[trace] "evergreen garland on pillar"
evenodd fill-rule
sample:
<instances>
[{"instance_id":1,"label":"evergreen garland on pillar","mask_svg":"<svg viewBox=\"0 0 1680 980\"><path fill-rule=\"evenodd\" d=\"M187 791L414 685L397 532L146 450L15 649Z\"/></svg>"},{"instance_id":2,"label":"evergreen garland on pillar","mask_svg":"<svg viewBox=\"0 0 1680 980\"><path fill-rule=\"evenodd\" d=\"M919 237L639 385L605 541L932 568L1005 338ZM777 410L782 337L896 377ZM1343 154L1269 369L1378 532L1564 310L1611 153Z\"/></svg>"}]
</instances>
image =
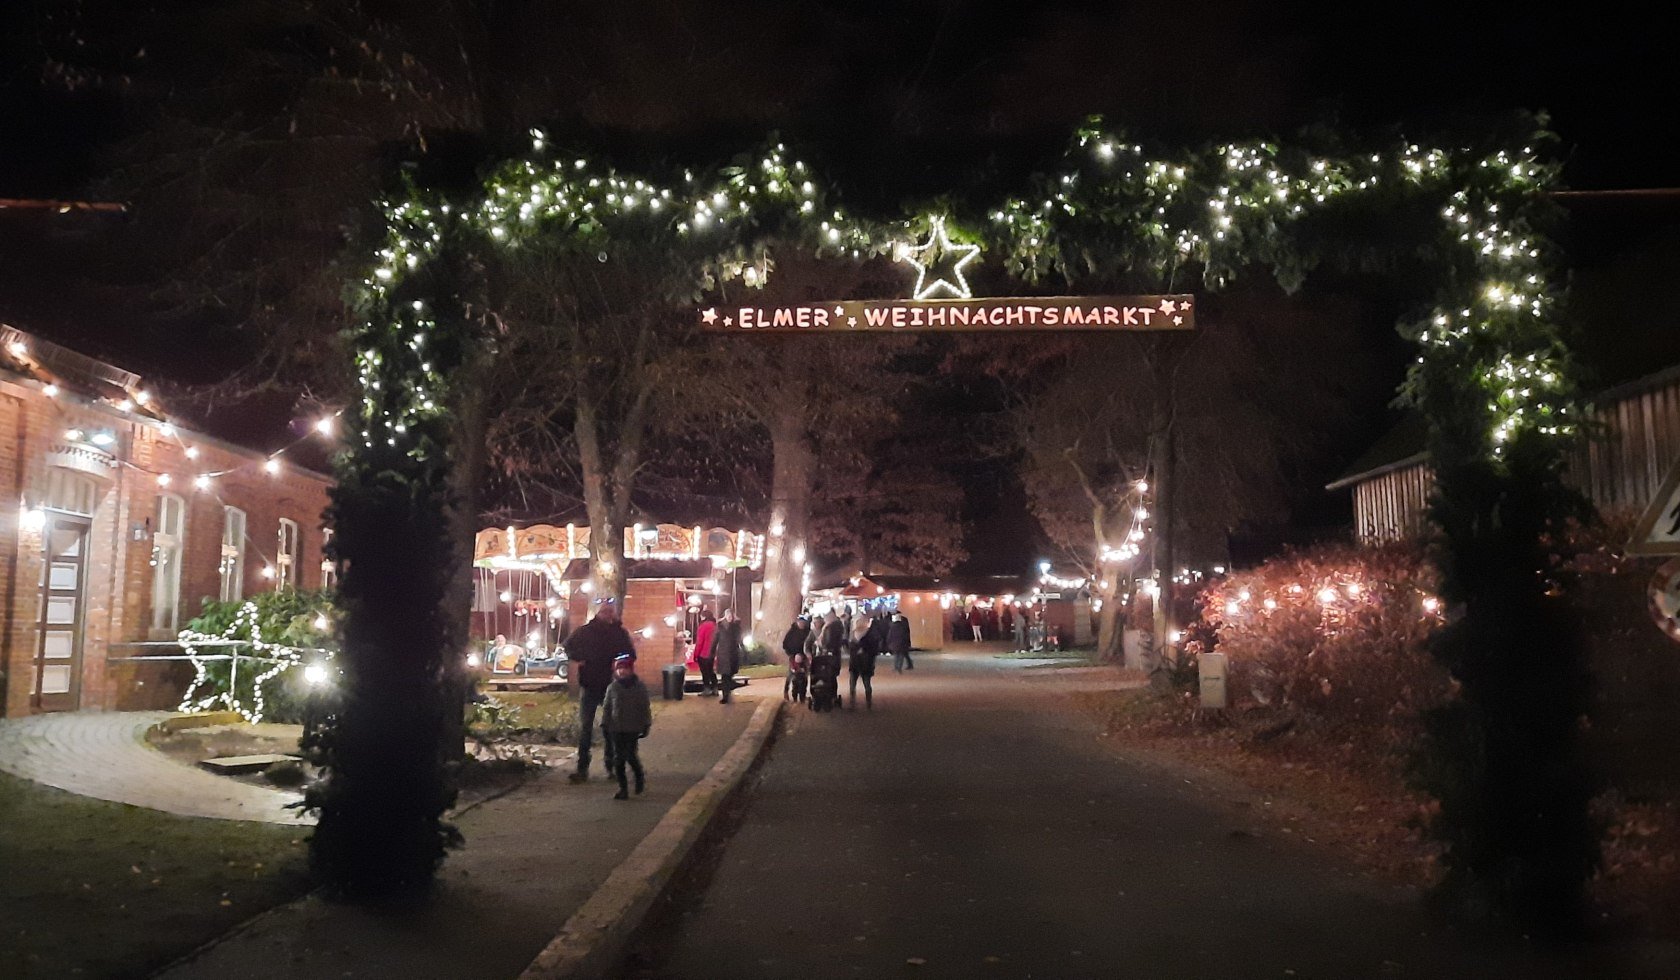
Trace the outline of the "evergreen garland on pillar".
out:
<instances>
[{"instance_id":1,"label":"evergreen garland on pillar","mask_svg":"<svg viewBox=\"0 0 1680 980\"><path fill-rule=\"evenodd\" d=\"M328 518L335 531L332 556L338 564L342 630L341 670L332 714L304 746L324 773L305 800L320 818L309 847L316 875L344 897L371 900L426 888L458 833L441 818L456 798L446 763L454 756L444 738L462 712L463 638L445 603L459 562L472 560L453 550L449 533L451 451L454 434L449 384L472 334L458 306L464 281L458 224L424 204L413 203L385 209L391 241L380 251L381 263L351 294L361 322L347 337L356 353L362 398L340 418L345 451L339 458ZM398 279L391 270L399 248L408 274Z\"/></svg>"}]
</instances>

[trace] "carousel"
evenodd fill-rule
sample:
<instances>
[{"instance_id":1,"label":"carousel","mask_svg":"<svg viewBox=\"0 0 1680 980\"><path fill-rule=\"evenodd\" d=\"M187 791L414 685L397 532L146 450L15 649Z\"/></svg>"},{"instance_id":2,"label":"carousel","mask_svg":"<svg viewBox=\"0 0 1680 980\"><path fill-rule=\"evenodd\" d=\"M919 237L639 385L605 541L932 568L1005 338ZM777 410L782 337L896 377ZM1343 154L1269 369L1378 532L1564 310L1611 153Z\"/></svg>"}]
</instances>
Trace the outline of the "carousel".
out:
<instances>
[{"instance_id":1,"label":"carousel","mask_svg":"<svg viewBox=\"0 0 1680 980\"><path fill-rule=\"evenodd\" d=\"M488 528L479 532L475 540L472 638L484 647L483 666L490 674L555 682L565 680L564 641L571 631L587 620L591 593L588 526L539 524L525 527ZM765 549L765 535L719 527L637 524L625 529L626 591L621 618L638 647L637 674L656 685L660 667L683 662L701 616L731 606L747 622L752 624Z\"/></svg>"}]
</instances>

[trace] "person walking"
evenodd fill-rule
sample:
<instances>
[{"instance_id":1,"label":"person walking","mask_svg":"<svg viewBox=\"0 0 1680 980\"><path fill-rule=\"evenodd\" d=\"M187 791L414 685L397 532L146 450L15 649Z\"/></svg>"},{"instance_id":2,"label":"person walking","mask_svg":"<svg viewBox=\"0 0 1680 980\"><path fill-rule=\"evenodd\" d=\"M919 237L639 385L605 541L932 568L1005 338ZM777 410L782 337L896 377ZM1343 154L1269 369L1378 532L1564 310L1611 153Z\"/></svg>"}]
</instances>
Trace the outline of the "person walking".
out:
<instances>
[{"instance_id":1,"label":"person walking","mask_svg":"<svg viewBox=\"0 0 1680 980\"><path fill-rule=\"evenodd\" d=\"M713 655L720 691L719 702L726 704L731 702L735 675L740 666L743 652L743 627L733 608L729 607L723 611L723 617L718 625L713 644Z\"/></svg>"},{"instance_id":2,"label":"person walking","mask_svg":"<svg viewBox=\"0 0 1680 980\"><path fill-rule=\"evenodd\" d=\"M703 688L702 693L709 696L714 693L716 686L713 651L717 623L710 609L702 612L700 621L696 629L694 658L700 670Z\"/></svg>"},{"instance_id":3,"label":"person walking","mask_svg":"<svg viewBox=\"0 0 1680 980\"><path fill-rule=\"evenodd\" d=\"M882 651L876 641L876 635L871 628L871 617L865 612L854 623L853 632L849 646L849 698L848 710L856 710L856 693L859 680L863 681L867 708L872 711L872 680L876 656Z\"/></svg>"},{"instance_id":4,"label":"person walking","mask_svg":"<svg viewBox=\"0 0 1680 980\"><path fill-rule=\"evenodd\" d=\"M612 681L616 659L626 655L633 664L636 655L631 637L620 623L618 604L611 598L596 600L596 613L590 621L572 633L566 642L570 661L576 668L580 692L577 768L569 777L572 782L581 783L588 779L596 712L603 702ZM615 747L611 739L604 738L606 770L610 773L614 767Z\"/></svg>"},{"instance_id":5,"label":"person walking","mask_svg":"<svg viewBox=\"0 0 1680 980\"><path fill-rule=\"evenodd\" d=\"M910 654L912 644L909 624L907 619L901 611L895 610L887 627L886 640L886 649L893 655L895 672L901 673L907 669L915 669Z\"/></svg>"},{"instance_id":6,"label":"person walking","mask_svg":"<svg viewBox=\"0 0 1680 980\"><path fill-rule=\"evenodd\" d=\"M809 645L812 632L807 616L799 615L782 639L782 648L788 662L788 669L784 682L784 700L789 699L791 693L793 701L804 701L804 685L796 683L796 674L805 675L809 667L809 656L806 651Z\"/></svg>"},{"instance_id":7,"label":"person walking","mask_svg":"<svg viewBox=\"0 0 1680 980\"><path fill-rule=\"evenodd\" d=\"M620 654L613 663L614 680L607 690L602 707L602 724L604 740L609 747L608 776L616 778L619 788L613 799L627 800L629 787L626 780L626 765L633 771L635 794L641 794L645 787L644 771L639 758L639 740L647 735L651 728L652 714L648 689L635 674L633 657Z\"/></svg>"},{"instance_id":8,"label":"person walking","mask_svg":"<svg viewBox=\"0 0 1680 980\"><path fill-rule=\"evenodd\" d=\"M980 643L983 639L983 617L978 604L974 604L969 607L968 616L968 622L971 628L974 641Z\"/></svg>"},{"instance_id":9,"label":"person walking","mask_svg":"<svg viewBox=\"0 0 1680 980\"><path fill-rule=\"evenodd\" d=\"M1027 650L1027 618L1025 613L1018 613L1013 616L1013 627L1014 649L1018 652L1023 652Z\"/></svg>"}]
</instances>

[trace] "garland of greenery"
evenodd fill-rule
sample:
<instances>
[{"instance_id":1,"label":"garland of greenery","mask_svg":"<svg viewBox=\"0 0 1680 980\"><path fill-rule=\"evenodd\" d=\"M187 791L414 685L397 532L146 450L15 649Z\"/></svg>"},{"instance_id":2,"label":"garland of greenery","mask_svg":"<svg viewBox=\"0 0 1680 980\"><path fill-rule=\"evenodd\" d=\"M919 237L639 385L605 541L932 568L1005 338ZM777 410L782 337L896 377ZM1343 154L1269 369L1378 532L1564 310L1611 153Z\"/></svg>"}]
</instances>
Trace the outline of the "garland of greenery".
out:
<instances>
[{"instance_id":1,"label":"garland of greenery","mask_svg":"<svg viewBox=\"0 0 1680 980\"><path fill-rule=\"evenodd\" d=\"M1357 267L1403 258L1432 271L1433 310L1401 328L1420 345L1403 393L1429 420L1443 595L1455 611L1437 649L1462 686L1462 699L1431 722L1432 743L1420 755L1420 780L1442 802L1437 827L1454 880L1479 883L1492 904L1516 910L1571 908L1596 857L1582 793L1589 791L1572 732L1581 712L1579 652L1560 602L1546 595L1544 536L1570 509L1557 474L1563 444L1577 432L1575 392L1555 316L1561 288L1544 231L1558 169L1541 155L1543 132L1468 148L1427 147L1404 140L1375 153L1251 141L1173 157L1154 156L1095 119L1078 131L1059 164L1031 180L1031 194L977 212L870 221L847 213L807 165L775 141L723 168L662 183L554 152L535 130L530 155L489 171L478 199L452 204L418 195L381 204L385 235L366 276L351 289L361 325L351 334L361 388L334 497L338 556L349 564L343 582L348 698L325 760L329 775L315 851L326 867L352 859L336 825L355 824L354 847L414 852L389 859L411 879L427 874L441 856L443 792L434 745L445 685L442 650L455 649L436 608L451 559L442 534L451 435L452 373L480 336L461 308L474 297L473 257L543 239L608 259L616 246L657 236L692 256L696 296L734 281L753 288L768 281L777 249L854 259L885 254L942 218L953 240L981 243L1027 286L1058 278L1071 287L1128 282L1166 288L1195 273L1210 290L1259 265L1291 291L1318 265ZM350 744L406 745L371 769Z\"/></svg>"}]
</instances>

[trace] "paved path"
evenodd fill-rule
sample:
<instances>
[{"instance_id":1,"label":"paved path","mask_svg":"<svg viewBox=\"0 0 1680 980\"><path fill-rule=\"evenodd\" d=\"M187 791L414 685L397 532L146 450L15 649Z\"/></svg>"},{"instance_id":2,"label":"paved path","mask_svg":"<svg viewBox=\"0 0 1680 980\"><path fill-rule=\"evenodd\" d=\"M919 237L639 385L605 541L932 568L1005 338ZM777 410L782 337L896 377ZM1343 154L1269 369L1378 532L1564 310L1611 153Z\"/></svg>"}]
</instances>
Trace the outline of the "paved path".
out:
<instances>
[{"instance_id":1,"label":"paved path","mask_svg":"<svg viewBox=\"0 0 1680 980\"><path fill-rule=\"evenodd\" d=\"M0 721L0 770L76 794L186 816L299 825L313 822L298 811L284 808L301 796L218 776L173 759L144 744L145 730L173 713L165 712L73 712L46 714Z\"/></svg>"},{"instance_id":2,"label":"paved path","mask_svg":"<svg viewBox=\"0 0 1680 980\"><path fill-rule=\"evenodd\" d=\"M629 967L627 976L669 978L993 977L1098 978L1614 977L1618 969L1579 955L1544 955L1512 944L1478 945L1444 930L1421 912L1415 894L1367 879L1321 851L1258 826L1231 803L1208 800L1178 778L1131 764L1100 743L1090 720L1067 704L1068 680L1090 684L1090 672L1022 668L985 654L918 657L914 674L877 673L875 712L797 713L753 787L740 828L723 848L709 884L648 963Z\"/></svg>"},{"instance_id":3,"label":"paved path","mask_svg":"<svg viewBox=\"0 0 1680 980\"><path fill-rule=\"evenodd\" d=\"M513 793L474 806L456 819L467 845L446 858L431 898L417 909L379 910L331 904L312 896L262 915L200 954L158 975L167 980L298 980L302 978L386 978L402 980L512 980L543 950L560 928L681 797L729 750L753 714L759 692L779 694L779 688L757 680L730 705L695 697L657 705L653 731L640 749L648 779L646 793L621 802L611 798L617 787L599 776L584 784L570 784L563 769L549 770Z\"/></svg>"}]
</instances>

